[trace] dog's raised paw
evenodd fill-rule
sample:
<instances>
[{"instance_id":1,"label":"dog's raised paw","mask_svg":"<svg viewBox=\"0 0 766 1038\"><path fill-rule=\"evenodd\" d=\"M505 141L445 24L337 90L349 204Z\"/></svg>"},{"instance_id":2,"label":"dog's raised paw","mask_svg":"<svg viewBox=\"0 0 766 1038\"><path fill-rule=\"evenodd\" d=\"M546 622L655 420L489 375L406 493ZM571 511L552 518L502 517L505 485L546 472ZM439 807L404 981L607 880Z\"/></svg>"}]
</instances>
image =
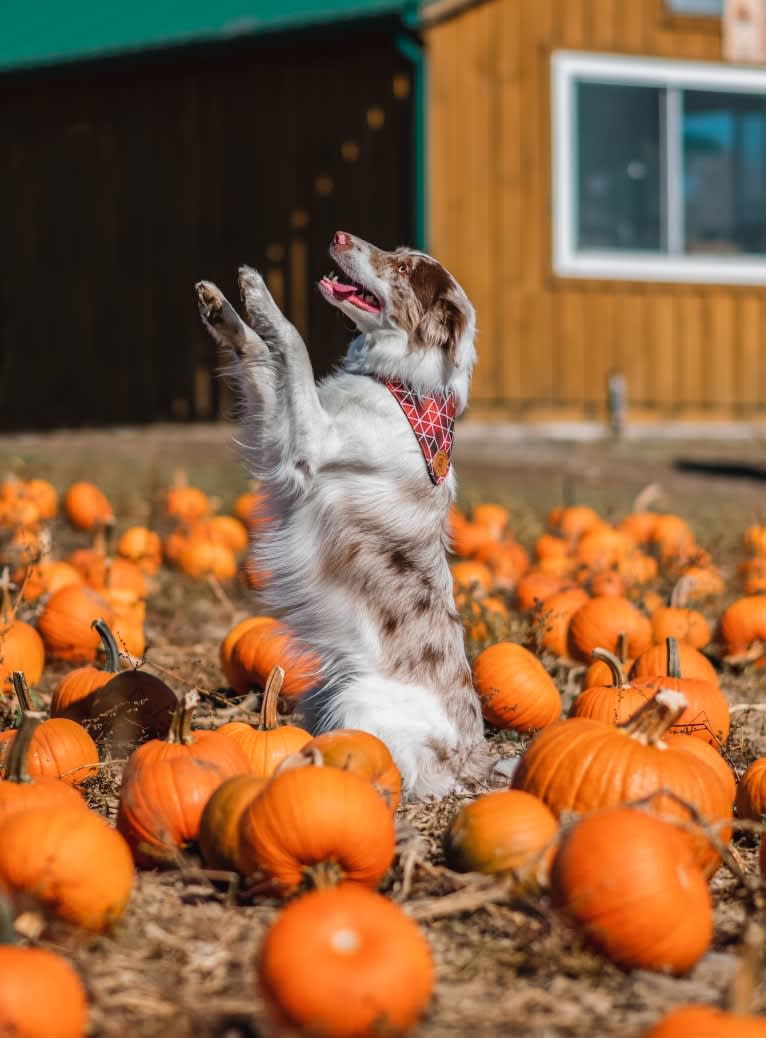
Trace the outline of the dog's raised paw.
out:
<instances>
[{"instance_id":1,"label":"dog's raised paw","mask_svg":"<svg viewBox=\"0 0 766 1038\"><path fill-rule=\"evenodd\" d=\"M223 313L224 299L222 294L212 282L200 281L195 286L199 311L204 321L213 326L223 324L224 317Z\"/></svg>"},{"instance_id":2,"label":"dog's raised paw","mask_svg":"<svg viewBox=\"0 0 766 1038\"><path fill-rule=\"evenodd\" d=\"M246 265L243 265L238 268L238 281L240 293L243 302L254 301L268 291L263 278L261 274L253 268Z\"/></svg>"}]
</instances>

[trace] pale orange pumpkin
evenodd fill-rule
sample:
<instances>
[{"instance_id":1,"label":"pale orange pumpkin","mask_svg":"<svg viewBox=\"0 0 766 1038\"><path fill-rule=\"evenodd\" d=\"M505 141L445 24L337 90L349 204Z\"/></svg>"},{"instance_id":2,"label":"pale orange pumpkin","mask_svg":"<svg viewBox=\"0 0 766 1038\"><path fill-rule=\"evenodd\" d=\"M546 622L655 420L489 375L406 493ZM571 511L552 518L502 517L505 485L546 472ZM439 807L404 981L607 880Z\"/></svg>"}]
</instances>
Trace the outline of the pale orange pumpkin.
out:
<instances>
[{"instance_id":1,"label":"pale orange pumpkin","mask_svg":"<svg viewBox=\"0 0 766 1038\"><path fill-rule=\"evenodd\" d=\"M602 596L588 599L571 617L568 630L568 646L570 657L589 663L594 648L599 647L614 653L620 635L624 633L627 640L627 654L634 658L651 645L651 627L647 618L627 599L611 596Z\"/></svg>"},{"instance_id":2,"label":"pale orange pumpkin","mask_svg":"<svg viewBox=\"0 0 766 1038\"><path fill-rule=\"evenodd\" d=\"M531 615L534 634L539 640L542 647L558 657L567 657L568 653L567 637L569 624L574 613L590 598L584 589L575 587L556 592L546 598L545 602L539 605Z\"/></svg>"},{"instance_id":3,"label":"pale orange pumpkin","mask_svg":"<svg viewBox=\"0 0 766 1038\"><path fill-rule=\"evenodd\" d=\"M305 745L307 750L318 750L321 754L324 765L338 767L356 774L370 782L392 810L396 810L401 800L402 781L400 773L386 744L376 736L368 732L352 729L333 729L317 736Z\"/></svg>"},{"instance_id":4,"label":"pale orange pumpkin","mask_svg":"<svg viewBox=\"0 0 766 1038\"><path fill-rule=\"evenodd\" d=\"M84 585L72 584L62 588L49 597L38 620L38 627L47 651L51 657L81 663L89 663L95 661L100 644L100 636L92 627L93 621L101 617L110 627L113 621L113 611L105 598L95 590Z\"/></svg>"},{"instance_id":5,"label":"pale orange pumpkin","mask_svg":"<svg viewBox=\"0 0 766 1038\"><path fill-rule=\"evenodd\" d=\"M32 683L37 683L42 673L45 661L45 648L42 640L36 629L29 624L16 618L16 608L10 602L10 582L8 569L4 569L0 581L0 693L13 694L11 675L14 671L24 671Z\"/></svg>"},{"instance_id":6,"label":"pale orange pumpkin","mask_svg":"<svg viewBox=\"0 0 766 1038\"><path fill-rule=\"evenodd\" d=\"M538 659L521 645L504 641L483 650L476 658L473 664L474 685L479 696L483 716L489 723L501 728L507 728L526 733L544 728L559 719L561 711L561 700L556 686Z\"/></svg>"},{"instance_id":7,"label":"pale orange pumpkin","mask_svg":"<svg viewBox=\"0 0 766 1038\"><path fill-rule=\"evenodd\" d=\"M67 960L47 948L22 947L9 943L0 945L0 1017L5 1033L16 1038L85 1038L87 1023L87 1001L85 989L77 973Z\"/></svg>"},{"instance_id":8,"label":"pale orange pumpkin","mask_svg":"<svg viewBox=\"0 0 766 1038\"><path fill-rule=\"evenodd\" d=\"M285 673L281 694L288 698L299 696L316 685L320 675L320 661L297 637L284 623L252 625L238 638L232 650L231 661L233 670L243 675L248 684L245 688L237 687L236 691L246 691L252 688L263 688L268 677L275 666L281 666Z\"/></svg>"},{"instance_id":9,"label":"pale orange pumpkin","mask_svg":"<svg viewBox=\"0 0 766 1038\"><path fill-rule=\"evenodd\" d=\"M159 571L162 561L162 548L159 534L142 525L134 525L124 531L117 545L117 551L120 556L127 559L137 565L144 573L152 575Z\"/></svg>"},{"instance_id":10,"label":"pale orange pumpkin","mask_svg":"<svg viewBox=\"0 0 766 1038\"><path fill-rule=\"evenodd\" d=\"M112 507L106 496L100 488L88 481L80 481L71 485L66 491L63 501L63 509L69 521L75 528L86 531L93 531L96 527L111 524L116 520Z\"/></svg>"}]
</instances>

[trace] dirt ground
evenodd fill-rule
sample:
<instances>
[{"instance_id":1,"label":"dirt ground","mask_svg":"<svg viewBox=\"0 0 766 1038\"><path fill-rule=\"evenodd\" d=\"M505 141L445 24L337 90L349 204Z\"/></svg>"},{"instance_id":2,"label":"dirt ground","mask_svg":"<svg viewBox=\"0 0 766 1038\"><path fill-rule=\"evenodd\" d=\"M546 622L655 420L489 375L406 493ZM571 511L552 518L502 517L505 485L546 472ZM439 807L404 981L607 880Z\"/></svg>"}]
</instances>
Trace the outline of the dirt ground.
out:
<instances>
[{"instance_id":1,"label":"dirt ground","mask_svg":"<svg viewBox=\"0 0 766 1038\"><path fill-rule=\"evenodd\" d=\"M474 876L459 876L443 867L442 833L461 800L454 797L438 803L406 806L399 811L400 854L383 888L422 924L433 949L437 971L437 992L415 1038L450 1036L641 1036L665 1009L694 1000L724 1005L737 965L745 923L760 908L754 889L758 851L752 836L735 837L735 871L723 867L714 878L715 936L711 949L689 976L678 978L640 971L623 972L585 948L551 911L545 897L498 901L495 885ZM141 873L126 915L112 934L93 937L56 923L44 932L43 942L68 954L83 974L91 1003L89 1036L239 1038L276 1033L255 982L261 936L279 908L274 901L243 903L226 883L210 879L191 853L177 871ZM760 441L568 443L459 440L456 457L462 505L490 499L509 506L515 535L528 548L543 529L548 508L563 501L592 504L608 519L626 514L639 490L655 484L654 507L687 517L732 586L727 601L736 594L735 572L745 526L766 520L766 460ZM79 477L95 480L112 497L121 528L137 521L159 521L156 501L177 467L184 467L191 482L218 496L225 511L247 484L229 428L222 425L74 432L0 438L0 470L49 478L60 490ZM165 573L148 605L146 665L180 692L193 686L203 690L202 723L215 724L221 708L231 706L217 661L218 643L234 621L258 609L256 601L238 585L219 587ZM729 753L738 770L766 750L766 714L746 708L764 700L766 671L722 671L722 684L735 711ZM116 807L118 765L91 781L90 802L113 818ZM515 755L523 743L505 733L490 733L501 754ZM37 689L43 702L65 667L52 664ZM63 551L84 541L62 526L53 531ZM568 668L551 666L566 699L573 687ZM519 639L524 620L514 615L507 630L494 633ZM752 1009L766 1014L766 986L757 986ZM720 604L707 612L715 621ZM469 642L469 655L482 646Z\"/></svg>"}]
</instances>

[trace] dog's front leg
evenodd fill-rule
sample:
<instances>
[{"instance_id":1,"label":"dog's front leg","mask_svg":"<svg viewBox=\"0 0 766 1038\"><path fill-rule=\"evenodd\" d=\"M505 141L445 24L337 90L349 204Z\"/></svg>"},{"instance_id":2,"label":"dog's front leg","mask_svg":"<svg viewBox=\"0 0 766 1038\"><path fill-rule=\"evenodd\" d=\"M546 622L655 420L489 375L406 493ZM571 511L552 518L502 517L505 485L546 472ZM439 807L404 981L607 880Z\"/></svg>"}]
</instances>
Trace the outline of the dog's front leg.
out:
<instances>
[{"instance_id":1,"label":"dog's front leg","mask_svg":"<svg viewBox=\"0 0 766 1038\"><path fill-rule=\"evenodd\" d=\"M234 308L212 282L202 281L195 286L199 311L204 325L215 341L232 354L233 360L229 373L235 378L246 405L250 439L248 446L253 450L252 466L253 476L266 479L270 470L282 465L282 444L275 432L279 427L279 371L267 346L253 329L243 322Z\"/></svg>"},{"instance_id":2,"label":"dog's front leg","mask_svg":"<svg viewBox=\"0 0 766 1038\"><path fill-rule=\"evenodd\" d=\"M244 266L239 269L239 284L242 301L251 326L281 362L285 400L289 416L289 459L304 478L310 478L318 467L318 450L328 423L327 416L319 401L312 366L307 348L299 332L279 309L261 275L250 267Z\"/></svg>"}]
</instances>

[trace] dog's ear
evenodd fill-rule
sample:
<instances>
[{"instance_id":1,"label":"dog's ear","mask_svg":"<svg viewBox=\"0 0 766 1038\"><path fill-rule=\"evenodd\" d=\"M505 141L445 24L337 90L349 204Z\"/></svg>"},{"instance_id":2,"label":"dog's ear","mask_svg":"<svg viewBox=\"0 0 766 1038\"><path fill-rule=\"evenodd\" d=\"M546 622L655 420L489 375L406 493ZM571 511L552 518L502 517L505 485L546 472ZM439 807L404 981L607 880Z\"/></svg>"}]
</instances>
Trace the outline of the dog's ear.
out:
<instances>
[{"instance_id":1,"label":"dog's ear","mask_svg":"<svg viewBox=\"0 0 766 1038\"><path fill-rule=\"evenodd\" d=\"M454 299L455 286L453 278L442 266L429 259L423 259L414 268L411 275L411 286L421 308L422 315L414 330L414 342L425 348L439 348L448 352L451 362L456 363L460 340L467 328L468 320L467 315Z\"/></svg>"},{"instance_id":2,"label":"dog's ear","mask_svg":"<svg viewBox=\"0 0 766 1038\"><path fill-rule=\"evenodd\" d=\"M457 362L457 354L461 338L467 329L467 317L462 309L448 298L443 297L434 301L418 323L414 335L415 341L424 348L441 348L447 352L453 365Z\"/></svg>"}]
</instances>

